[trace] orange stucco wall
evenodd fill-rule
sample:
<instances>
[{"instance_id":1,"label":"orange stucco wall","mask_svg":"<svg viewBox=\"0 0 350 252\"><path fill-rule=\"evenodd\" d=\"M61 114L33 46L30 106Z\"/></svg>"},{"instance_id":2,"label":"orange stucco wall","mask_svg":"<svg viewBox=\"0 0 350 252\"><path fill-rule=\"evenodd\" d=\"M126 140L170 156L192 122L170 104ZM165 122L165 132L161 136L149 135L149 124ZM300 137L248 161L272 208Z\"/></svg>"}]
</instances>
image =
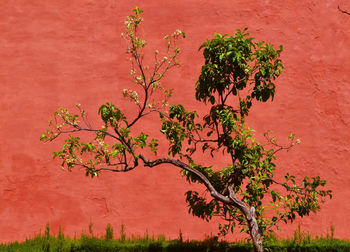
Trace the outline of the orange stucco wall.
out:
<instances>
[{"instance_id":1,"label":"orange stucco wall","mask_svg":"<svg viewBox=\"0 0 350 252\"><path fill-rule=\"evenodd\" d=\"M127 110L132 110L131 106L122 99L121 90L125 87L132 87L124 42L120 36L125 18L137 4L145 11L144 35L152 50L163 46L162 37L178 28L186 32L187 38L181 42L182 52L180 57L182 67L171 72L163 84L176 90L172 103L184 103L191 109L202 109L194 100L194 84L199 73L202 57L197 50L200 44L215 32L231 33L237 28L249 27L250 33L259 40L265 40L277 45L282 44L285 49L283 56L285 71L278 81L277 94L274 103L256 105L252 112L250 124L259 133L272 128L280 139L294 131L303 143L288 153L279 155L278 168L300 176L309 175L320 175L328 180L329 187L334 191L334 199L326 202L318 214L299 221L306 230L324 235L332 224L335 228L335 237L348 238L350 234L350 171L348 162L350 147L350 16L340 13L337 9L338 4L350 11L350 2L343 0L218 0L214 1L194 0L165 1L161 0L128 1L114 0L76 0L72 1L52 0L0 0L0 212L0 242L23 239L40 231L48 221L56 232L60 225L65 233L72 234L88 229L88 225L91 220L97 233L101 233L108 222L117 229L123 222L129 233L142 234L147 229L152 233L176 237L181 228L185 238L203 238L205 234L216 233L216 224L204 222L187 214L184 194L190 187L173 167L162 167L148 169L141 167L127 174L114 174L104 173L100 178L92 180L84 176L84 171L78 169L71 173L60 171L58 161L52 161L51 152L59 148L59 141L52 144L41 144L39 138L53 112L60 106L71 108L80 102L89 113L89 119L99 127L101 123L96 120L99 105L110 100ZM158 135L157 116L148 118L141 126ZM294 227L283 227L283 235L291 234Z\"/></svg>"}]
</instances>

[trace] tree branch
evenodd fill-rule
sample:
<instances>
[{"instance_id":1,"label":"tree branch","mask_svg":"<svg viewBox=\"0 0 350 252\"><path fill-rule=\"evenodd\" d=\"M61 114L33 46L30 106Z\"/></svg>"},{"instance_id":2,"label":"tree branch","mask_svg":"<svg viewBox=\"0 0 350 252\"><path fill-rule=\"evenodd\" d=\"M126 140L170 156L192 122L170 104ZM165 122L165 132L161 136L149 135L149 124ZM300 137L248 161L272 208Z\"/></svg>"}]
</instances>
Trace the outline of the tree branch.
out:
<instances>
[{"instance_id":1,"label":"tree branch","mask_svg":"<svg viewBox=\"0 0 350 252\"><path fill-rule=\"evenodd\" d=\"M181 160L169 158L161 158L154 160L149 160L141 154L140 153L139 157L144 163L145 166L149 167L153 167L162 164L171 164L178 167L190 172L198 176L199 178L206 187L210 193L212 197L224 203L229 205L233 205L233 201L219 193L214 187L206 176L197 170L193 168L187 164L181 161Z\"/></svg>"},{"instance_id":2,"label":"tree branch","mask_svg":"<svg viewBox=\"0 0 350 252\"><path fill-rule=\"evenodd\" d=\"M344 10L340 8L339 4L338 6L338 10L343 13L349 15L350 15L350 12Z\"/></svg>"},{"instance_id":3,"label":"tree branch","mask_svg":"<svg viewBox=\"0 0 350 252\"><path fill-rule=\"evenodd\" d=\"M98 129L84 128L82 128L78 126L75 130L71 130L59 131L59 133L72 133L82 131L99 132L106 135L118 140L119 141L121 140L116 136L106 131Z\"/></svg>"},{"instance_id":4,"label":"tree branch","mask_svg":"<svg viewBox=\"0 0 350 252\"><path fill-rule=\"evenodd\" d=\"M283 186L287 191L302 195L307 196L307 194L302 192L300 188L298 187L292 187L285 183L282 183L277 181L270 178L266 178L265 180L267 180L279 185Z\"/></svg>"}]
</instances>

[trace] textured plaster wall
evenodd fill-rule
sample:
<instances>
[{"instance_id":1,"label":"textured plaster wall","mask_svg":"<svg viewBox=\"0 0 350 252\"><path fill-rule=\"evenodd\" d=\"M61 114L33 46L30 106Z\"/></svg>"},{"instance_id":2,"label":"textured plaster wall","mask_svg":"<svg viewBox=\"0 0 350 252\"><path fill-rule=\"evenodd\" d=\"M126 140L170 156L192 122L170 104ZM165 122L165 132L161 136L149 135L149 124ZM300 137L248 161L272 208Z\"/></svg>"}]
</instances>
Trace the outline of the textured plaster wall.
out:
<instances>
[{"instance_id":1,"label":"textured plaster wall","mask_svg":"<svg viewBox=\"0 0 350 252\"><path fill-rule=\"evenodd\" d=\"M319 214L297 221L313 233L325 234L331 225L335 225L335 236L341 238L349 238L350 180L349 158L350 126L350 16L342 14L337 10L338 3L345 9L350 10L350 2L343 0L260 0L220 0L212 1L188 0L166 1L160 0L130 1L108 0L76 0L72 1L52 0L0 0L0 235L0 242L26 238L37 232L49 221L56 232L61 225L63 231L71 235L88 229L89 222L93 221L95 233L102 233L106 224L110 223L117 229L123 222L129 233L142 234L146 229L157 234L162 233L174 238L181 228L185 238L202 238L207 234L216 232L216 224L204 222L188 215L183 193L190 188L180 176L177 169L167 166L150 169L141 167L127 174L103 174L100 178L92 180L84 176L84 171L78 169L71 173L60 171L58 161L51 161L51 152L59 148L59 141L52 144L41 144L39 138L53 112L60 106L71 108L80 102L89 113L90 120L98 127L102 123L96 120L98 106L107 101L112 101L130 112L134 107L122 100L121 89L133 86L129 76L130 67L125 54L126 45L120 36L125 18L136 5L145 10L145 24L143 33L152 50L163 47L162 37L178 28L186 32L187 38L180 43L183 49L180 57L182 67L171 72L163 85L176 89L172 103L184 103L191 109L204 110L193 100L195 83L203 59L197 51L200 44L215 32L231 33L237 28L249 27L251 34L258 39L268 41L276 45L282 44L285 49L283 56L285 71L278 81L277 95L274 102L255 106L250 121L259 134L268 129L273 129L281 140L294 131L303 143L288 153L280 154L278 164L280 169L300 176L309 175L320 175L328 180L329 187L334 191L334 199L326 202ZM158 135L159 125L156 117L150 117L140 126ZM290 235L294 227L283 227L282 235Z\"/></svg>"}]
</instances>

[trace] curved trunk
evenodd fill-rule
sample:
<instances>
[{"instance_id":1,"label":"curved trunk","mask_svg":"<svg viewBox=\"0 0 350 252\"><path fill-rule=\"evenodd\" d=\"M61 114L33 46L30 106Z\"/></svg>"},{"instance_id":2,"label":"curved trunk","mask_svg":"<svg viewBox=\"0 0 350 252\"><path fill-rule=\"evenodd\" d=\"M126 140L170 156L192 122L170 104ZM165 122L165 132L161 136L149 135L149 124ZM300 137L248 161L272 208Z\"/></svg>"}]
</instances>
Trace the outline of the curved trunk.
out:
<instances>
[{"instance_id":1,"label":"curved trunk","mask_svg":"<svg viewBox=\"0 0 350 252\"><path fill-rule=\"evenodd\" d=\"M209 180L204 174L178 159L165 158L161 158L154 160L149 160L145 157L139 153L139 158L143 161L145 166L149 167L153 167L162 164L171 164L187 171L191 172L199 177L199 178L207 188L211 194L211 196L225 204L231 205L237 207L244 214L249 226L250 233L253 243L255 252L262 252L262 240L263 238L255 217L255 208L253 207L249 208L245 203L238 199L235 193L231 187L227 188L229 192L229 197L227 197L217 191L216 190Z\"/></svg>"},{"instance_id":2,"label":"curved trunk","mask_svg":"<svg viewBox=\"0 0 350 252\"><path fill-rule=\"evenodd\" d=\"M244 214L248 224L251 238L252 238L254 249L255 252L261 252L263 251L262 242L263 238L261 230L259 228L255 215L255 208L253 207L249 208L246 204L237 198L235 193L232 188L228 188L229 192L229 197L232 201L233 205L234 205Z\"/></svg>"},{"instance_id":3,"label":"curved trunk","mask_svg":"<svg viewBox=\"0 0 350 252\"><path fill-rule=\"evenodd\" d=\"M261 231L262 230L260 230L255 217L255 209L253 206L250 210L248 215L246 216L247 218L248 223L250 231L250 235L252 239L255 252L262 252L263 250L262 244L263 238Z\"/></svg>"}]
</instances>

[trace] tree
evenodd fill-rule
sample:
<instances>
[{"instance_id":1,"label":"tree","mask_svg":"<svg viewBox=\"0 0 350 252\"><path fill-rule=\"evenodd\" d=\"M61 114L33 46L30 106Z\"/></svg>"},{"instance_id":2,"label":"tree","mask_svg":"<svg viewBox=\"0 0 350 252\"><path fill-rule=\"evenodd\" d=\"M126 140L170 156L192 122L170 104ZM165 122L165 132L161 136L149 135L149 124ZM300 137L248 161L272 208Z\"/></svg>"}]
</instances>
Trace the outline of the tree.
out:
<instances>
[{"instance_id":1,"label":"tree","mask_svg":"<svg viewBox=\"0 0 350 252\"><path fill-rule=\"evenodd\" d=\"M211 196L204 196L195 191L187 191L186 198L189 209L192 214L208 221L215 216L221 216L225 221L219 228L221 235L233 230L236 225L251 236L255 251L262 251L263 235L281 222L291 222L298 216L305 216L320 209L320 204L326 196L331 197L331 191L320 189L327 183L319 177L305 177L298 186L294 176L286 174L282 183L274 179L276 153L283 150L288 150L300 142L293 133L288 137L290 145L284 146L278 144L271 131L265 133L266 143L261 143L256 140L254 131L247 126L246 119L254 102L272 101L276 92L275 81L284 68L280 57L282 46L277 49L263 41L255 42L246 29L236 31L234 36L215 34L213 38L204 42L199 48L203 53L205 61L195 88L195 98L208 108L206 115L199 116L196 111L187 111L183 105L167 105L173 91L165 89L160 82L171 68L179 65L177 57L180 51L177 41L186 34L179 30L164 38L166 42L166 54L161 58L158 51L154 52L155 61L152 70L143 64L144 50L146 43L139 35L139 30L143 20L141 16L143 11L136 7L126 21L126 32L122 35L129 45L127 50L132 64L131 74L136 86L144 93L140 96L137 91L124 89L122 94L137 106L137 114L134 118L124 113L115 105L110 102L102 105L98 112L104 124L103 128L95 129L90 126L81 105L77 105L79 113L73 114L62 108L58 109L50 123L51 128L40 137L45 142L54 140L61 135L68 135L60 151L54 152L54 156L62 160L62 169L66 168L70 171L77 166L84 167L87 176L96 177L101 171L120 172L128 172L139 166L154 167L164 164L178 167L188 182L202 184ZM158 139L152 138L145 132L135 133L134 126L151 113L158 113L160 117L161 132L168 141L168 156L158 157ZM217 157L222 154L229 157L231 163L222 167L214 167L209 164L197 162L195 153ZM78 134L85 131L92 132L94 139L84 142ZM155 153L155 159L149 159L150 152Z\"/></svg>"}]
</instances>

